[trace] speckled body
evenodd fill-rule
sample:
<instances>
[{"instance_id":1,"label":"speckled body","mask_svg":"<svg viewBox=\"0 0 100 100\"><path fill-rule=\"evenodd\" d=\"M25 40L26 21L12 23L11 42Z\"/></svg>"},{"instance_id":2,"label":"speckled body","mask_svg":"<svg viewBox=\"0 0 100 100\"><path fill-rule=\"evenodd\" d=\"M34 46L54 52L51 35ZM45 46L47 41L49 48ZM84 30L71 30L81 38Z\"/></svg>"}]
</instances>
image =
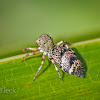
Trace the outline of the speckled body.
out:
<instances>
[{"instance_id":1,"label":"speckled body","mask_svg":"<svg viewBox=\"0 0 100 100\"><path fill-rule=\"evenodd\" d=\"M74 53L71 51L66 49L65 47L61 46L56 46L51 50L50 54L53 58L57 65L65 72L66 72L71 75L79 76L83 77L82 72L82 66L80 60L78 60Z\"/></svg>"},{"instance_id":2,"label":"speckled body","mask_svg":"<svg viewBox=\"0 0 100 100\"><path fill-rule=\"evenodd\" d=\"M64 47L64 44L60 46L58 45L54 45L52 40L51 37L50 37L46 34L43 35L37 40L41 41L42 40L43 41L43 45L41 46L40 44L40 47L44 47L43 51L44 50L49 56L47 56L53 58L56 64L65 72L66 72L71 75L77 76L84 77L82 73L82 68L83 68L81 64L80 60L77 59L77 57L73 51L74 50L72 50L69 48Z\"/></svg>"},{"instance_id":3,"label":"speckled body","mask_svg":"<svg viewBox=\"0 0 100 100\"><path fill-rule=\"evenodd\" d=\"M56 63L61 69L62 70L65 72L66 72L71 75L78 76L82 77L82 78L84 77L83 73L83 69L81 68L83 68L81 63L80 60L78 60L77 56L76 56L74 51L66 44L64 43L68 43L66 41L62 41L58 42L55 46L53 42L53 41L49 35L45 34L44 34L35 42L37 43L39 47L37 48L30 48L30 47L23 49L23 51L30 50L34 51L39 50L38 52L31 53L27 55L24 57L23 58L23 59L27 57L28 56L33 55L37 53L43 52L42 60L41 65L38 69L38 70L33 80L35 79L38 73L41 69L43 65L45 59L45 55L48 55L48 59L52 62L54 66L56 71L58 72L59 78L61 78L59 71L55 64Z\"/></svg>"}]
</instances>

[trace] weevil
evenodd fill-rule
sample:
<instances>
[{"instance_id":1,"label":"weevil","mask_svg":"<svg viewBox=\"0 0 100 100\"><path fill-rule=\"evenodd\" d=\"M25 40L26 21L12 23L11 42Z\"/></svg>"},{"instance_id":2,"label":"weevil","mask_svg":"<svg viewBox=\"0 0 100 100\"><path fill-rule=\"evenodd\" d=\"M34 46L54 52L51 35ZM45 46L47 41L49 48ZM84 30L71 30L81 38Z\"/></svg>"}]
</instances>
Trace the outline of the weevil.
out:
<instances>
[{"instance_id":1,"label":"weevil","mask_svg":"<svg viewBox=\"0 0 100 100\"><path fill-rule=\"evenodd\" d=\"M57 72L59 76L60 80L61 78L62 83L63 81L60 74L58 69L56 65L57 64L61 69L62 70L67 73L74 76L79 76L83 78L84 76L82 71L83 69L82 64L75 54L75 52L70 48L69 47L67 44L69 43L65 41L62 41L58 42L55 46L52 39L49 35L45 34L44 34L37 39L39 40L36 40L36 42L39 47L35 48L37 47L34 48L28 47L22 50L22 52L25 52L27 50L35 51L36 52L29 53L24 56L22 60L22 61L27 57L29 56L38 54L42 52L43 53L42 58L41 64L39 68L38 69L38 70L33 79L33 81L34 81L38 73L41 69L44 63L45 57L47 55L48 55L48 59L51 61L55 68L55 69Z\"/></svg>"}]
</instances>

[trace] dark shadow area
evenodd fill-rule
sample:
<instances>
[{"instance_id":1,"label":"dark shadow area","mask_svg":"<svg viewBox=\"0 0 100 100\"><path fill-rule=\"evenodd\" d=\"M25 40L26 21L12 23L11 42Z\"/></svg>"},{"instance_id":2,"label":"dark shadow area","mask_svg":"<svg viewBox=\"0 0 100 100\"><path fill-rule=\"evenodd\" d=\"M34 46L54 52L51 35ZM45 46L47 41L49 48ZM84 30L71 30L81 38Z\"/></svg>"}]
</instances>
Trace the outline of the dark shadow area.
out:
<instances>
[{"instance_id":1,"label":"dark shadow area","mask_svg":"<svg viewBox=\"0 0 100 100\"><path fill-rule=\"evenodd\" d=\"M71 49L75 52L75 54L80 61L81 61L83 69L84 79L86 77L87 67L86 61L84 59L81 55L76 48L72 47Z\"/></svg>"}]
</instances>

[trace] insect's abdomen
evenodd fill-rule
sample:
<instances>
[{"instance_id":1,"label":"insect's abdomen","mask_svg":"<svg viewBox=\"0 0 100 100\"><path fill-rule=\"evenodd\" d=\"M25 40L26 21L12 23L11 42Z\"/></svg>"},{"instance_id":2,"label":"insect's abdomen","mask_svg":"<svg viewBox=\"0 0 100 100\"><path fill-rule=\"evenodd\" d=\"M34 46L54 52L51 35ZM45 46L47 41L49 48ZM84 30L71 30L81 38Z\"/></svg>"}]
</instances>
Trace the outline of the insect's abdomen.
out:
<instances>
[{"instance_id":1,"label":"insect's abdomen","mask_svg":"<svg viewBox=\"0 0 100 100\"><path fill-rule=\"evenodd\" d=\"M57 47L57 45L52 51L52 56L54 60L61 69L65 72L66 72L71 75L77 76L84 77L82 73L82 66L80 60L78 60L74 53L71 51L70 50L72 49L68 50L65 48L61 46Z\"/></svg>"},{"instance_id":2,"label":"insect's abdomen","mask_svg":"<svg viewBox=\"0 0 100 100\"><path fill-rule=\"evenodd\" d=\"M65 72L69 73L71 75L77 76L84 77L82 71L82 66L80 60L78 60L76 56L70 51L66 51L68 52L65 52L61 59L61 69Z\"/></svg>"}]
</instances>

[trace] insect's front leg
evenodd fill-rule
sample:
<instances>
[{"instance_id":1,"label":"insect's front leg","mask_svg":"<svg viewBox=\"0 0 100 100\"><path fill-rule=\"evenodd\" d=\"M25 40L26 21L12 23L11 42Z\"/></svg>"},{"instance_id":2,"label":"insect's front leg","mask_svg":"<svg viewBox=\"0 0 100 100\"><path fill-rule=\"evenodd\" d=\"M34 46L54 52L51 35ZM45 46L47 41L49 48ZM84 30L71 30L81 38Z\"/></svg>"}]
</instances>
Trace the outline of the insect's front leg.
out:
<instances>
[{"instance_id":1,"label":"insect's front leg","mask_svg":"<svg viewBox=\"0 0 100 100\"><path fill-rule=\"evenodd\" d=\"M24 49L23 49L21 53L25 52L27 50L33 51L37 51L39 49L35 47L35 48L28 47Z\"/></svg>"},{"instance_id":2,"label":"insect's front leg","mask_svg":"<svg viewBox=\"0 0 100 100\"><path fill-rule=\"evenodd\" d=\"M22 59L22 61L27 57L33 55L39 54L41 52L39 51L35 52L34 52L26 54Z\"/></svg>"},{"instance_id":3,"label":"insect's front leg","mask_svg":"<svg viewBox=\"0 0 100 100\"><path fill-rule=\"evenodd\" d=\"M55 64L55 60L54 62L53 58L49 58L49 59L53 64L55 68L55 69L58 73L59 77L63 83L63 81L61 77L58 69Z\"/></svg>"},{"instance_id":4,"label":"insect's front leg","mask_svg":"<svg viewBox=\"0 0 100 100\"><path fill-rule=\"evenodd\" d=\"M36 73L34 78L33 81L34 81L38 73L41 69L44 63L45 57L47 55L43 54L42 59L41 65L38 69L37 73Z\"/></svg>"}]
</instances>

